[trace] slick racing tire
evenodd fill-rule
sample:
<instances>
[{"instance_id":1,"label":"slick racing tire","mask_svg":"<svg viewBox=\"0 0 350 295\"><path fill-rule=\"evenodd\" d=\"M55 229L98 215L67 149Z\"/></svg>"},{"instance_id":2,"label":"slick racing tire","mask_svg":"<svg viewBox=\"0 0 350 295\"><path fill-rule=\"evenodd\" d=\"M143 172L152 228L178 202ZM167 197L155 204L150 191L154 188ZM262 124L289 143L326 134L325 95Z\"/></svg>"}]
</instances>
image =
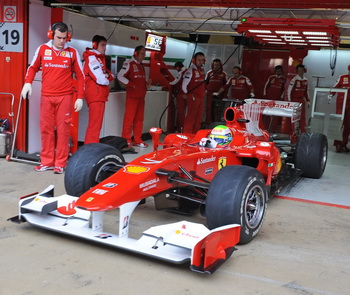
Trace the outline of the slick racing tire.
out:
<instances>
[{"instance_id":1,"label":"slick racing tire","mask_svg":"<svg viewBox=\"0 0 350 295\"><path fill-rule=\"evenodd\" d=\"M120 151L110 145L98 143L93 143L85 145L78 149L69 160L65 173L64 182L67 194L78 197L88 190L115 173L120 168L120 164L125 161Z\"/></svg>"},{"instance_id":2,"label":"slick racing tire","mask_svg":"<svg viewBox=\"0 0 350 295\"><path fill-rule=\"evenodd\" d=\"M296 168L302 171L302 176L316 179L320 178L323 174L327 163L328 147L327 137L323 134L319 133L303 133L299 138L297 143L294 155L294 163Z\"/></svg>"},{"instance_id":3,"label":"slick racing tire","mask_svg":"<svg viewBox=\"0 0 350 295\"><path fill-rule=\"evenodd\" d=\"M215 176L209 188L205 211L208 228L211 229L230 224L241 224L241 229L240 240L239 244L247 244L258 234L262 226L265 215L267 204L268 194L264 178L259 171L254 168L247 166L226 166L219 171Z\"/></svg>"}]
</instances>

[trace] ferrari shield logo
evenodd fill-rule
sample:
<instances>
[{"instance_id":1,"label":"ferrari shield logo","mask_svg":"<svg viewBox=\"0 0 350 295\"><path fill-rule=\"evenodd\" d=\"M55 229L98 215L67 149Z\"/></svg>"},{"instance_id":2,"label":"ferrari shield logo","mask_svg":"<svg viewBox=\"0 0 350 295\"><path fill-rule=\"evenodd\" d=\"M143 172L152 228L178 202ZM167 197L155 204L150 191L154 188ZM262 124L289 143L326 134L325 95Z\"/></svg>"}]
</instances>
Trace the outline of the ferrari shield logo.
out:
<instances>
[{"instance_id":1,"label":"ferrari shield logo","mask_svg":"<svg viewBox=\"0 0 350 295\"><path fill-rule=\"evenodd\" d=\"M218 170L219 170L225 167L227 163L227 158L225 157L220 157L218 161Z\"/></svg>"}]
</instances>

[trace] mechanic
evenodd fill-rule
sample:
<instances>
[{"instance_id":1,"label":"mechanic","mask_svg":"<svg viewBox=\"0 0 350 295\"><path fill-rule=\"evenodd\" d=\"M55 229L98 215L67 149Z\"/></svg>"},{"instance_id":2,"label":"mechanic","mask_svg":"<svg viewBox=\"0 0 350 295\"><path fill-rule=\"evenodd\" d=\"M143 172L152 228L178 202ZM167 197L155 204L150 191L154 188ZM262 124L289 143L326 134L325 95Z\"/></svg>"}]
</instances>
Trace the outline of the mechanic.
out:
<instances>
[{"instance_id":1,"label":"mechanic","mask_svg":"<svg viewBox=\"0 0 350 295\"><path fill-rule=\"evenodd\" d=\"M271 100L284 100L284 92L286 80L285 76L283 74L283 68L280 64L274 68L275 73L273 75L269 76L266 83L265 84L263 94L264 98ZM270 126L271 130L275 130L276 131L281 123L281 117L265 116L263 116L263 120L264 124L266 127Z\"/></svg>"},{"instance_id":2,"label":"mechanic","mask_svg":"<svg viewBox=\"0 0 350 295\"><path fill-rule=\"evenodd\" d=\"M40 110L40 120L41 142L42 146L40 154L41 164L34 167L34 171L41 172L48 170L53 170L55 174L62 174L66 165L69 153L70 126L73 94L76 90L73 86L73 73L77 81L77 100L75 101L74 108L76 112L80 111L83 105L84 89L84 75L78 51L67 44L71 37L68 31L68 26L64 23L58 22L53 24L48 34L50 41L38 47L26 74L25 83L21 92L21 97L25 98L32 93L32 83L37 72L42 69L42 84Z\"/></svg>"},{"instance_id":3,"label":"mechanic","mask_svg":"<svg viewBox=\"0 0 350 295\"><path fill-rule=\"evenodd\" d=\"M109 84L114 78L113 74L106 68L105 53L106 52L107 40L104 36L96 35L92 39L92 48L87 48L83 55L84 63L85 85L85 97L89 110L89 119L84 142L85 144L94 143L98 143L100 139L100 132L102 125L106 101L108 101L109 91Z\"/></svg>"},{"instance_id":4,"label":"mechanic","mask_svg":"<svg viewBox=\"0 0 350 295\"><path fill-rule=\"evenodd\" d=\"M348 65L348 74L340 75L336 83L332 88L343 88L348 89L348 94L347 92L345 111L344 118L342 126L342 141L338 140L333 141L336 148L336 152L349 152L350 149L346 146L349 140L350 130L350 65ZM337 114L342 112L342 108L343 104L344 96L342 93L337 93ZM335 94L331 94L332 96Z\"/></svg>"},{"instance_id":5,"label":"mechanic","mask_svg":"<svg viewBox=\"0 0 350 295\"><path fill-rule=\"evenodd\" d=\"M311 107L310 106L310 101L308 93L309 88L308 80L304 75L306 71L305 66L299 63L296 67L297 74L290 82L287 93L287 100L289 101L302 103L302 108L300 122L300 128L302 133L306 132L306 112L305 103L307 104L307 108Z\"/></svg>"},{"instance_id":6,"label":"mechanic","mask_svg":"<svg viewBox=\"0 0 350 295\"><path fill-rule=\"evenodd\" d=\"M145 59L146 51L145 46L139 45L134 50L133 57L129 60L125 61L117 76L118 80L126 86L126 98L125 109L122 132L122 137L126 138L129 146L133 145L138 147L145 148L148 146L141 138L142 134L144 115L145 97L147 88L151 86L151 80L146 81L146 78L144 66L141 62ZM131 135L133 131L133 143L131 140L132 136Z\"/></svg>"},{"instance_id":7,"label":"mechanic","mask_svg":"<svg viewBox=\"0 0 350 295\"><path fill-rule=\"evenodd\" d=\"M185 117L184 128L184 133L196 133L200 128L202 118L203 114L204 103L205 89L205 74L203 68L205 61L205 55L201 52L197 52L194 56L192 60L192 64L189 69L185 72L182 87L183 92L186 94L185 97L187 104L187 113Z\"/></svg>"},{"instance_id":8,"label":"mechanic","mask_svg":"<svg viewBox=\"0 0 350 295\"><path fill-rule=\"evenodd\" d=\"M205 78L206 84L206 118L205 123L209 124L214 121L219 121L219 103L213 103L213 93L219 92L219 89L225 85L227 81L227 73L223 71L222 63L220 59L217 58L213 60L211 66L211 70L208 71ZM221 101L225 93L220 93L220 95L216 99Z\"/></svg>"},{"instance_id":9,"label":"mechanic","mask_svg":"<svg viewBox=\"0 0 350 295\"><path fill-rule=\"evenodd\" d=\"M231 97L232 99L243 100L248 98L249 97L253 98L255 96L254 92L254 88L249 78L245 76L242 75L242 71L240 67L236 66L232 69L233 76L227 81L227 83L216 93L213 94L215 95L219 95L227 89L231 87Z\"/></svg>"},{"instance_id":10,"label":"mechanic","mask_svg":"<svg viewBox=\"0 0 350 295\"><path fill-rule=\"evenodd\" d=\"M202 138L199 143L199 145L203 147L214 148L220 148L218 147L224 148L228 146L231 142L233 138L232 132L231 132L230 128L224 125L219 125L212 129L212 130L208 138Z\"/></svg>"},{"instance_id":11,"label":"mechanic","mask_svg":"<svg viewBox=\"0 0 350 295\"><path fill-rule=\"evenodd\" d=\"M176 97L176 110L177 114L176 117L177 131L179 132L183 132L185 116L186 104L185 94L182 89L182 87L183 77L188 68L184 66L182 62L178 61L177 61L174 66L175 68L178 72L177 77L171 82L168 84L172 85L172 92L175 99Z\"/></svg>"}]
</instances>

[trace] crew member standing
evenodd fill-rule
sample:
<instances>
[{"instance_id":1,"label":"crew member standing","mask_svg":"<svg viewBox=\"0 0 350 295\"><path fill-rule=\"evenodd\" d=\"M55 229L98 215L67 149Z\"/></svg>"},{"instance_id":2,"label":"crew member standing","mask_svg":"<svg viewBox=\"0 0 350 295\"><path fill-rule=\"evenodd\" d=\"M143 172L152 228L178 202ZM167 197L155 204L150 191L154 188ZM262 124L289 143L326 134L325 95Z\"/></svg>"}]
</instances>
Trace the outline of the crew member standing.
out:
<instances>
[{"instance_id":1,"label":"crew member standing","mask_svg":"<svg viewBox=\"0 0 350 295\"><path fill-rule=\"evenodd\" d=\"M254 90L254 88L249 78L245 76L242 75L242 71L240 67L236 66L232 69L233 76L227 81L227 83L222 87L221 87L217 94L219 94L225 91L226 89L231 88L231 98L234 99L238 100L242 100L246 99L250 97L255 97Z\"/></svg>"},{"instance_id":2,"label":"crew member standing","mask_svg":"<svg viewBox=\"0 0 350 295\"><path fill-rule=\"evenodd\" d=\"M183 131L185 115L186 105L185 93L183 92L182 87L183 77L187 69L183 64L184 63L177 61L174 66L175 68L178 72L177 77L171 82L168 84L172 85L172 92L174 96L175 98L176 96L176 110L177 114L176 119L177 129L180 133L181 132Z\"/></svg>"},{"instance_id":3,"label":"crew member standing","mask_svg":"<svg viewBox=\"0 0 350 295\"><path fill-rule=\"evenodd\" d=\"M185 73L183 80L182 87L183 92L186 94L187 108L187 113L185 117L184 128L184 133L196 133L200 128L202 118L203 114L204 103L205 89L205 74L203 68L204 63L205 65L205 55L201 52L197 52L194 56L192 60L192 64L189 68Z\"/></svg>"},{"instance_id":4,"label":"crew member standing","mask_svg":"<svg viewBox=\"0 0 350 295\"><path fill-rule=\"evenodd\" d=\"M73 86L73 73L77 81L77 100L75 101L74 108L77 113L83 106L84 88L84 76L79 54L77 50L69 46L66 42L70 40L70 35L68 32L68 27L65 23L57 22L52 27L48 34L50 41L38 47L26 74L25 81L21 94L24 99L32 93L32 83L37 72L42 69L42 84L40 110L41 152L40 151L41 164L34 167L35 171L40 172L53 169L55 174L62 174L66 165L69 153L70 126L73 94L76 90Z\"/></svg>"},{"instance_id":5,"label":"crew member standing","mask_svg":"<svg viewBox=\"0 0 350 295\"><path fill-rule=\"evenodd\" d=\"M89 118L88 125L85 136L84 144L94 143L98 143L100 139L100 132L102 125L105 108L105 104L108 99L109 91L109 83L115 78L106 67L105 55L107 43L107 39L103 36L95 35L92 40L92 48L87 48L83 55L84 63L85 85L85 97L89 110Z\"/></svg>"},{"instance_id":6,"label":"crew member standing","mask_svg":"<svg viewBox=\"0 0 350 295\"><path fill-rule=\"evenodd\" d=\"M145 143L141 139L142 134L144 115L145 97L147 89L151 84L151 80L146 81L145 69L142 63L146 55L146 51L144 46L141 45L136 47L132 58L124 63L122 68L117 75L118 80L126 86L126 100L124 118L123 122L122 137L126 138L129 146L133 145L140 147L145 148L149 145ZM133 134L133 143L132 140L132 132Z\"/></svg>"},{"instance_id":7,"label":"crew member standing","mask_svg":"<svg viewBox=\"0 0 350 295\"><path fill-rule=\"evenodd\" d=\"M338 79L336 83L333 87L334 88L341 88L348 89L345 111L342 129L342 141L338 140L333 141L336 148L336 152L349 152L350 150L347 146L346 146L349 140L350 132L350 64L348 67L348 74L341 75ZM341 113L341 111L343 104L343 96L339 97L340 95L338 92L337 97L337 113Z\"/></svg>"},{"instance_id":8,"label":"crew member standing","mask_svg":"<svg viewBox=\"0 0 350 295\"><path fill-rule=\"evenodd\" d=\"M214 59L212 63L211 70L207 72L205 80L206 82L206 118L205 122L208 124L214 121L218 121L219 111L218 109L219 105L217 104L213 104L213 94L219 91L221 87L225 85L227 81L227 74L223 71L222 64L220 59ZM224 97L222 92L217 98L220 100Z\"/></svg>"},{"instance_id":9,"label":"crew member standing","mask_svg":"<svg viewBox=\"0 0 350 295\"><path fill-rule=\"evenodd\" d=\"M308 84L308 80L305 76L304 78L305 70L305 66L301 64L299 64L296 68L297 74L290 82L287 93L287 100L289 101L302 103L302 108L300 122L300 129L302 133L306 132L306 111L305 104L307 104L308 109L310 105L310 100L308 94L309 87Z\"/></svg>"},{"instance_id":10,"label":"crew member standing","mask_svg":"<svg viewBox=\"0 0 350 295\"><path fill-rule=\"evenodd\" d=\"M286 79L283 74L283 67L279 65L275 67L275 71L274 75L269 76L266 83L265 82L264 90L263 94L266 99L273 100L284 100L284 91L285 87ZM265 127L269 127L269 129L276 131L278 128L278 126L281 122L281 117L265 116L263 116L263 120L264 124Z\"/></svg>"},{"instance_id":11,"label":"crew member standing","mask_svg":"<svg viewBox=\"0 0 350 295\"><path fill-rule=\"evenodd\" d=\"M265 82L264 90L263 94L265 98L272 100L283 100L284 96L284 92L286 79L283 74L283 67L279 65L275 67L275 71L274 75L269 76L269 77L266 83Z\"/></svg>"}]
</instances>

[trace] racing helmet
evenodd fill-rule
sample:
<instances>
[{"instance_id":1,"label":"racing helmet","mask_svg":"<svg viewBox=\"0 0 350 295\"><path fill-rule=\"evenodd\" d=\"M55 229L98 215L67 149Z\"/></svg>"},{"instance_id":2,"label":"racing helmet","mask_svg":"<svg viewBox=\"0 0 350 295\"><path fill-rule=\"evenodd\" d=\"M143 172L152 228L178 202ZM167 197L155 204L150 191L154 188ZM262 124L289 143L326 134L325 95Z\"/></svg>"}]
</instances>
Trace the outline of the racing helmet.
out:
<instances>
[{"instance_id":1,"label":"racing helmet","mask_svg":"<svg viewBox=\"0 0 350 295\"><path fill-rule=\"evenodd\" d=\"M229 144L232 140L232 133L229 127L223 125L219 125L212 129L212 130L209 136L209 138L214 140L216 141L218 146L223 147L225 147L229 145Z\"/></svg>"}]
</instances>

